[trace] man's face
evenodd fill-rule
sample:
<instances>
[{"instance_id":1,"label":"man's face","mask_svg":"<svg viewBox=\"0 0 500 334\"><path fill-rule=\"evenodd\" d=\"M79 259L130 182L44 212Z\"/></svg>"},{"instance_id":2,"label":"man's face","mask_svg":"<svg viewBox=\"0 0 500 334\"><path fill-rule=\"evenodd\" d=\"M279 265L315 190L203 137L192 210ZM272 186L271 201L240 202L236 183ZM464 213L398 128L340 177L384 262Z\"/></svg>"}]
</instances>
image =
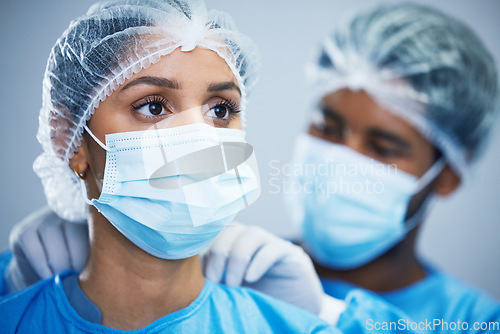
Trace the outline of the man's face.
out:
<instances>
[{"instance_id":1,"label":"man's face","mask_svg":"<svg viewBox=\"0 0 500 334\"><path fill-rule=\"evenodd\" d=\"M419 178L433 165L437 158L437 153L432 144L407 122L380 105L369 95L363 91L354 91L343 89L325 96L320 103L320 117L315 117L308 130L309 134L331 142L344 145L368 157L389 165L394 166L403 171ZM414 214L422 204L424 200L435 189L436 183L432 182L420 192L414 195L409 204L407 218Z\"/></svg>"},{"instance_id":2,"label":"man's face","mask_svg":"<svg viewBox=\"0 0 500 334\"><path fill-rule=\"evenodd\" d=\"M401 170L418 177L422 176L432 165L436 159L436 152L432 144L419 133L414 127L379 104L369 95L363 91L354 91L343 89L325 96L320 103L321 117L316 118L310 126L308 132L312 135L331 142L344 145L366 156L387 164L394 165Z\"/></svg>"}]
</instances>

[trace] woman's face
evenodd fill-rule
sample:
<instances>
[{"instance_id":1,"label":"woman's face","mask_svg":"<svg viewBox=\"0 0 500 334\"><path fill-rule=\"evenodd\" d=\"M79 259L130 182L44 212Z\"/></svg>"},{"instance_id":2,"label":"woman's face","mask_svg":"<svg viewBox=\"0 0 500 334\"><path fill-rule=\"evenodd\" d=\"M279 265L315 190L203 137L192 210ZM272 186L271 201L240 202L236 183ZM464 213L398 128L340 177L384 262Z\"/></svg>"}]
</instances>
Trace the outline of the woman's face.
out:
<instances>
[{"instance_id":1,"label":"woman's face","mask_svg":"<svg viewBox=\"0 0 500 334\"><path fill-rule=\"evenodd\" d=\"M224 60L212 51L196 47L192 52L182 52L178 48L170 54L162 57L160 61L132 76L100 104L87 124L90 129L104 144L106 134L173 127L197 123L205 123L217 127L241 129L239 114L241 99L241 93L236 78ZM94 199L100 194L100 184L103 179L106 156L105 151L86 134L80 150L84 147L88 169L96 182L97 187L90 186L89 190Z\"/></svg>"},{"instance_id":2,"label":"woman's face","mask_svg":"<svg viewBox=\"0 0 500 334\"><path fill-rule=\"evenodd\" d=\"M217 127L236 128L241 128L238 112L240 111L241 94L235 77L225 61L212 51L200 48L196 48L189 52L182 52L178 49L165 56L158 62L136 74L126 81L96 109L88 124L93 133L104 142L104 135L111 133L146 130L152 128L163 128L204 122Z\"/></svg>"},{"instance_id":3,"label":"woman's face","mask_svg":"<svg viewBox=\"0 0 500 334\"><path fill-rule=\"evenodd\" d=\"M387 164L395 165L400 169L413 175L420 177L431 167L435 160L435 151L431 143L427 140L413 127L406 122L378 104L364 91L354 91L343 89L330 94L324 97L321 102L320 107L322 117L317 121L313 121L309 128L309 133L317 137L336 143L343 144L364 155Z\"/></svg>"}]
</instances>

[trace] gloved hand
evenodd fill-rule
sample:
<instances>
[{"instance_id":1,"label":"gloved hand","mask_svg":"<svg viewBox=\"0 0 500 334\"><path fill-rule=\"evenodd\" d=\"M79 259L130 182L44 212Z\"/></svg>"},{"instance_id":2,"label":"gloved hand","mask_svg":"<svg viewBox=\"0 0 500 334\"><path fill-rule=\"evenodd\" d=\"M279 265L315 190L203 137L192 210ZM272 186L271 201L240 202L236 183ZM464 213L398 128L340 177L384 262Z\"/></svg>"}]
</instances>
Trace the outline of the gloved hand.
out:
<instances>
[{"instance_id":1,"label":"gloved hand","mask_svg":"<svg viewBox=\"0 0 500 334\"><path fill-rule=\"evenodd\" d=\"M272 234L257 226L247 226L233 222L221 232L211 245L203 259L205 276L215 282L219 282L231 286L247 286L281 300L302 308L316 314L325 315L330 323L336 322L339 314L345 309L344 301L339 301L325 295L311 260L307 254L299 247Z\"/></svg>"},{"instance_id":2,"label":"gloved hand","mask_svg":"<svg viewBox=\"0 0 500 334\"><path fill-rule=\"evenodd\" d=\"M37 282L38 280L47 278L68 269L79 271L83 269L89 250L88 225L86 224L68 222L61 219L47 207L46 207L28 216L21 222L15 226L10 235L9 242L13 257L5 273L7 285L10 292L17 291Z\"/></svg>"},{"instance_id":3,"label":"gloved hand","mask_svg":"<svg viewBox=\"0 0 500 334\"><path fill-rule=\"evenodd\" d=\"M213 281L233 286L244 285L317 314L331 324L335 324L339 316L345 309L345 303L325 295L310 259L301 248L270 233L256 226L247 226L237 223L233 223L222 231L202 257L205 275ZM27 217L20 223L16 225L11 233L9 243L14 256L5 274L9 292L18 291L30 285L68 269L79 271L83 269L89 250L88 225L67 222L60 218L48 208L44 208Z\"/></svg>"}]
</instances>

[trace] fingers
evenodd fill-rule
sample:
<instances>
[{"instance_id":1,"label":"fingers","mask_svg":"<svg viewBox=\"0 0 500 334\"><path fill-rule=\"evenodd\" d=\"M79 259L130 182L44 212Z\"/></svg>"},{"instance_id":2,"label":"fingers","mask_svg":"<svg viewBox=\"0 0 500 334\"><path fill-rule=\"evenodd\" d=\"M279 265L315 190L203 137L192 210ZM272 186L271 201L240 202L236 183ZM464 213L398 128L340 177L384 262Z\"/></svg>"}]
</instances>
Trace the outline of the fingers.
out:
<instances>
[{"instance_id":1,"label":"fingers","mask_svg":"<svg viewBox=\"0 0 500 334\"><path fill-rule=\"evenodd\" d=\"M40 279L40 275L36 272L30 264L21 248L13 250L14 255L15 254L6 270L5 276L9 292L19 291L36 282Z\"/></svg>"},{"instance_id":2,"label":"fingers","mask_svg":"<svg viewBox=\"0 0 500 334\"><path fill-rule=\"evenodd\" d=\"M28 285L34 283L40 278L46 278L51 276L51 270L48 265L45 251L38 234L38 229L46 216L51 214L51 210L43 209L28 216L20 223L14 227L9 239L9 244L20 270L24 277ZM36 276L33 275L35 272Z\"/></svg>"},{"instance_id":3,"label":"fingers","mask_svg":"<svg viewBox=\"0 0 500 334\"><path fill-rule=\"evenodd\" d=\"M270 239L266 232L261 228L254 226L248 226L245 233L241 233L235 243L231 251L227 262L226 281L226 285L231 286L240 286L248 266L253 259L255 255Z\"/></svg>"},{"instance_id":4,"label":"fingers","mask_svg":"<svg viewBox=\"0 0 500 334\"><path fill-rule=\"evenodd\" d=\"M224 279L224 274L226 270L226 264L231 251L235 242L239 235L245 231L246 227L238 223L232 223L226 227L212 243L207 253L204 258L205 276L214 282L222 282Z\"/></svg>"},{"instance_id":5,"label":"fingers","mask_svg":"<svg viewBox=\"0 0 500 334\"><path fill-rule=\"evenodd\" d=\"M46 217L44 221L40 226L38 230L38 236L42 247L45 253L47 261L47 266L51 272L51 276L55 274L71 268L70 257L68 251L68 247L63 231L61 219L54 214ZM29 245L25 246L29 248Z\"/></svg>"},{"instance_id":6,"label":"fingers","mask_svg":"<svg viewBox=\"0 0 500 334\"><path fill-rule=\"evenodd\" d=\"M89 242L88 229L88 224L84 224L67 222L63 221L62 224L62 229L65 242L69 256L69 260L70 268L78 272L82 271L88 256L90 246Z\"/></svg>"},{"instance_id":7,"label":"fingers","mask_svg":"<svg viewBox=\"0 0 500 334\"><path fill-rule=\"evenodd\" d=\"M226 228L216 239L212 244L207 256L205 258L205 276L215 282L223 282L229 286L240 286L244 280L249 283L258 281L278 264L285 261L298 262L302 262L305 254L300 247L292 245L290 242L284 240L257 226L247 226L239 224L239 225Z\"/></svg>"},{"instance_id":8,"label":"fingers","mask_svg":"<svg viewBox=\"0 0 500 334\"><path fill-rule=\"evenodd\" d=\"M89 249L88 230L87 224L78 224L67 222L62 220L48 208L44 208L27 217L19 224L13 230L10 237L10 246L21 275L17 275L24 279L28 285L33 284L41 278L44 279L68 269L80 271L83 267L85 263Z\"/></svg>"},{"instance_id":9,"label":"fingers","mask_svg":"<svg viewBox=\"0 0 500 334\"><path fill-rule=\"evenodd\" d=\"M271 242L270 242L265 245L257 252L252 261L248 267L245 277L245 281L252 283L262 278L272 267L295 251L291 244L288 242L277 238Z\"/></svg>"}]
</instances>

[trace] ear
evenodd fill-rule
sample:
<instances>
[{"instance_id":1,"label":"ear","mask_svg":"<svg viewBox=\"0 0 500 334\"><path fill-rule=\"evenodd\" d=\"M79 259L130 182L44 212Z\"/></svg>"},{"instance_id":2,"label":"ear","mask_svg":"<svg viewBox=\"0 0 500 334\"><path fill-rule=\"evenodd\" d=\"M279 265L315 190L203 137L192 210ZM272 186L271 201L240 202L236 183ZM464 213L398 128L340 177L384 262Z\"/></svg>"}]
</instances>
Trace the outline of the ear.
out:
<instances>
[{"instance_id":1,"label":"ear","mask_svg":"<svg viewBox=\"0 0 500 334\"><path fill-rule=\"evenodd\" d=\"M69 109L64 104L57 104L52 107L49 118L49 122L51 130L51 140L55 151L62 156L66 153L67 145L67 141L73 134L74 129L73 117ZM81 178L85 178L85 175L88 168L88 162L87 157L89 157L84 136L82 135L81 143L77 150L69 162L69 167Z\"/></svg>"},{"instance_id":2,"label":"ear","mask_svg":"<svg viewBox=\"0 0 500 334\"><path fill-rule=\"evenodd\" d=\"M449 165L447 165L438 176L435 181L434 189L437 194L441 196L446 196L452 193L457 189L460 184L460 177L451 169Z\"/></svg>"},{"instance_id":3,"label":"ear","mask_svg":"<svg viewBox=\"0 0 500 334\"><path fill-rule=\"evenodd\" d=\"M80 178L84 179L88 168L88 155L89 157L84 135L81 140L81 143L77 150L72 157L69 162L69 166Z\"/></svg>"}]
</instances>

